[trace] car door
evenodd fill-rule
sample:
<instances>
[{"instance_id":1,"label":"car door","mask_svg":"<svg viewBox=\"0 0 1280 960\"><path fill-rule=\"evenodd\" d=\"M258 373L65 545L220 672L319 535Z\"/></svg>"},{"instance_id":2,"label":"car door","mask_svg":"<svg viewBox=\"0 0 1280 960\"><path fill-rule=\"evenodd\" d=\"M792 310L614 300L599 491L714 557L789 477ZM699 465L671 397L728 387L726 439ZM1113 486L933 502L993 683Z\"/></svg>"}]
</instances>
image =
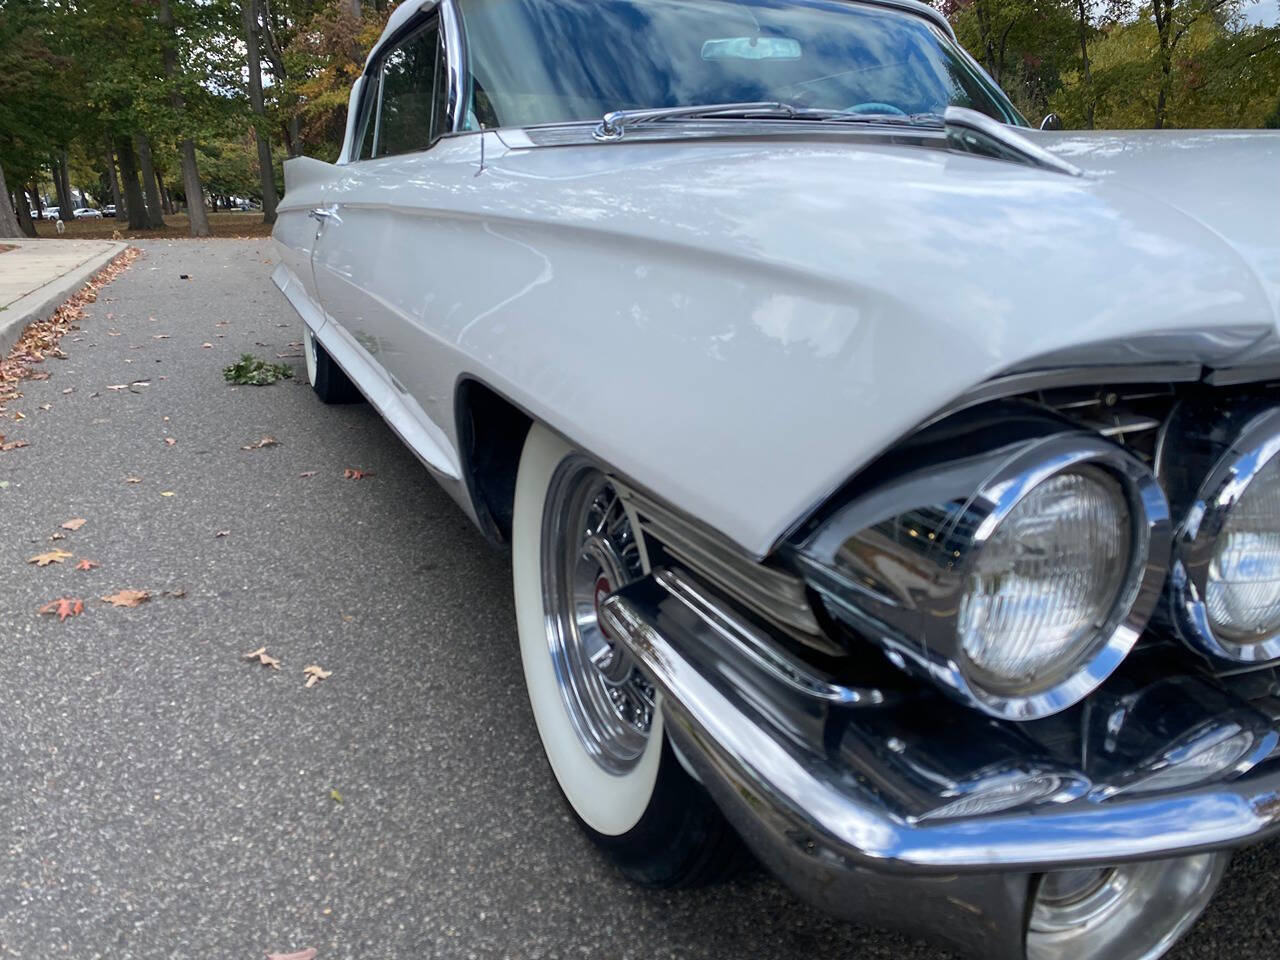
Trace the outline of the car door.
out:
<instances>
[{"instance_id":1,"label":"car door","mask_svg":"<svg viewBox=\"0 0 1280 960\"><path fill-rule=\"evenodd\" d=\"M325 310L400 391L405 390L399 375L419 349L424 325L430 324L430 311L423 311L423 298L432 289L431 252L436 233L432 198L441 189L449 164L440 160L450 150L438 144L448 122L441 97L445 54L438 15L431 13L420 19L385 49L367 74L360 135L353 143L354 155L327 197L327 214L317 242L315 261L317 285Z\"/></svg>"}]
</instances>

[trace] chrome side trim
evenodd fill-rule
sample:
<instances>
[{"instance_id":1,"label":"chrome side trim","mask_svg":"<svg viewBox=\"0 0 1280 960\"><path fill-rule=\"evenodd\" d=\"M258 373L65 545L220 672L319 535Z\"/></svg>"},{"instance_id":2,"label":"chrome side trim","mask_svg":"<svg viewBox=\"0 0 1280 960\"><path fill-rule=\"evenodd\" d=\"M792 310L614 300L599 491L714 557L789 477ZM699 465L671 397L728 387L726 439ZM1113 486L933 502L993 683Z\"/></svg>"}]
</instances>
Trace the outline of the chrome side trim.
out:
<instances>
[{"instance_id":1,"label":"chrome side trim","mask_svg":"<svg viewBox=\"0 0 1280 960\"><path fill-rule=\"evenodd\" d=\"M1013 127L999 122L982 113L964 107L950 106L945 109L944 120L951 144L957 151L1011 161L1074 177L1083 177L1082 170L1016 132Z\"/></svg>"},{"instance_id":2,"label":"chrome side trim","mask_svg":"<svg viewBox=\"0 0 1280 960\"><path fill-rule=\"evenodd\" d=\"M854 768L842 767L827 737L878 713L879 707L842 708L803 696L750 665L737 642L695 608L673 600L668 590L649 578L622 589L605 602L602 615L662 694L666 726L706 787L763 860L806 899L839 908L842 898L858 898L857 879L883 872L920 877L959 873L1032 872L1168 857L1237 846L1267 838L1280 830L1280 772L1269 766L1228 782L1108 800L1082 799L992 815L933 820L910 819L890 811L877 796L888 767L874 757ZM969 737L969 742L982 747L986 738Z\"/></svg>"},{"instance_id":3,"label":"chrome side trim","mask_svg":"<svg viewBox=\"0 0 1280 960\"><path fill-rule=\"evenodd\" d=\"M804 582L790 573L761 563L721 536L699 525L626 484L620 478L613 478L623 498L638 514L642 530L661 543L666 550L759 614L800 634L805 642L831 653L844 653L843 649L834 645L827 639L813 612Z\"/></svg>"},{"instance_id":4,"label":"chrome side trim","mask_svg":"<svg viewBox=\"0 0 1280 960\"><path fill-rule=\"evenodd\" d=\"M836 704L851 705L881 704L885 702L885 695L878 689L848 687L821 676L806 664L784 652L776 643L717 604L712 596L692 578L675 569L659 569L653 573L654 580L676 599L700 617L727 641L736 644L741 653L756 666L805 695Z\"/></svg>"}]
</instances>

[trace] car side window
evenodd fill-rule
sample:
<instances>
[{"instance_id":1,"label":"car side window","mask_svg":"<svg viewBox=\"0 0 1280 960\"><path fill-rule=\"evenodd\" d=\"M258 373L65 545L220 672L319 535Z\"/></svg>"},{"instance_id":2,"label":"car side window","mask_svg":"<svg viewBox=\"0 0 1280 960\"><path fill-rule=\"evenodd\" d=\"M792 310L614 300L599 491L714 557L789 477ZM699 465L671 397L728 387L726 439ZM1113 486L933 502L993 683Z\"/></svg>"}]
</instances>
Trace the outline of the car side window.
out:
<instances>
[{"instance_id":1,"label":"car side window","mask_svg":"<svg viewBox=\"0 0 1280 960\"><path fill-rule=\"evenodd\" d=\"M427 150L447 129L447 83L446 56L438 20L434 18L382 54L367 83L357 159L365 159Z\"/></svg>"}]
</instances>

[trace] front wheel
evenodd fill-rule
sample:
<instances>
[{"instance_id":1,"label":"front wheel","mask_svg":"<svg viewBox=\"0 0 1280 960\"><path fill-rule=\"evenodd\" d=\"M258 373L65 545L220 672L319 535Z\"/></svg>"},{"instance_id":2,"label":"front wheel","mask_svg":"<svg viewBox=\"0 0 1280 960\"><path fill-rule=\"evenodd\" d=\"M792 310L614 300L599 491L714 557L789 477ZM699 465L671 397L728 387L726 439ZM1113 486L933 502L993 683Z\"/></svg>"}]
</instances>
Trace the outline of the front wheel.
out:
<instances>
[{"instance_id":1,"label":"front wheel","mask_svg":"<svg viewBox=\"0 0 1280 960\"><path fill-rule=\"evenodd\" d=\"M737 837L701 786L689 776L664 736L659 698L620 643L608 634L599 622L599 604L617 589L647 574L647 561L634 521L610 480L592 462L543 426L534 424L526 440L517 477L512 538L515 603L524 673L537 727L557 783L583 828L631 880L650 886L687 886L718 878L739 864L740 848Z\"/></svg>"}]
</instances>

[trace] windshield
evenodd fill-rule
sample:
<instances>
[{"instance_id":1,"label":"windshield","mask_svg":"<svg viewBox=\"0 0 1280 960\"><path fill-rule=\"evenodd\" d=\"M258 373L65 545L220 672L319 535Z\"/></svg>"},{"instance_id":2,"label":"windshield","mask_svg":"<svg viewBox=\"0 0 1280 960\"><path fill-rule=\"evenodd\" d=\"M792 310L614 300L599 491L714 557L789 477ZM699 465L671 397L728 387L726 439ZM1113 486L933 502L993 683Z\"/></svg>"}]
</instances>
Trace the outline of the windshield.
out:
<instances>
[{"instance_id":1,"label":"windshield","mask_svg":"<svg viewBox=\"0 0 1280 960\"><path fill-rule=\"evenodd\" d=\"M470 80L462 128L527 126L556 122L597 120L607 111L777 100L794 106L871 114L907 115L943 112L948 105L968 106L1004 123L1024 123L1007 99L933 23L910 13L840 0L459 0L467 43Z\"/></svg>"}]
</instances>

